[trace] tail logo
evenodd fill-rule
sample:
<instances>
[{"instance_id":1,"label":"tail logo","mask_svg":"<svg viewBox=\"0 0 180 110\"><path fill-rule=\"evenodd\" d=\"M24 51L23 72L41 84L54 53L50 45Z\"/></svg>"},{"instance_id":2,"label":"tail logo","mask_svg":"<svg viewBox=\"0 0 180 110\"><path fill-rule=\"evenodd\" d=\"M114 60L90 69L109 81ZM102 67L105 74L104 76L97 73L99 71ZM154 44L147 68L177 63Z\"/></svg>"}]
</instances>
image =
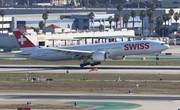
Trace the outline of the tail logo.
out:
<instances>
[{"instance_id":1,"label":"tail logo","mask_svg":"<svg viewBox=\"0 0 180 110\"><path fill-rule=\"evenodd\" d=\"M22 43L20 44L23 45L24 45L24 43L26 40L27 39L22 36L24 35L20 35L20 39L19 37L18 42Z\"/></svg>"}]
</instances>

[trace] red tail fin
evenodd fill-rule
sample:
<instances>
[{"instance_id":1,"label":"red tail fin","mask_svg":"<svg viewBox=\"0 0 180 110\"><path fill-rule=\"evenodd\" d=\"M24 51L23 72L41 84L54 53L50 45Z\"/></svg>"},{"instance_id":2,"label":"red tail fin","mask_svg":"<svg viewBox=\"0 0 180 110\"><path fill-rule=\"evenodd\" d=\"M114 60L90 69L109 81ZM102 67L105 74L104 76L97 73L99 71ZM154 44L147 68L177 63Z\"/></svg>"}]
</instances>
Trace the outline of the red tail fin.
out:
<instances>
[{"instance_id":1,"label":"red tail fin","mask_svg":"<svg viewBox=\"0 0 180 110\"><path fill-rule=\"evenodd\" d=\"M15 36L20 48L27 48L32 47L36 47L29 39L18 30L15 30L13 31L14 35Z\"/></svg>"}]
</instances>

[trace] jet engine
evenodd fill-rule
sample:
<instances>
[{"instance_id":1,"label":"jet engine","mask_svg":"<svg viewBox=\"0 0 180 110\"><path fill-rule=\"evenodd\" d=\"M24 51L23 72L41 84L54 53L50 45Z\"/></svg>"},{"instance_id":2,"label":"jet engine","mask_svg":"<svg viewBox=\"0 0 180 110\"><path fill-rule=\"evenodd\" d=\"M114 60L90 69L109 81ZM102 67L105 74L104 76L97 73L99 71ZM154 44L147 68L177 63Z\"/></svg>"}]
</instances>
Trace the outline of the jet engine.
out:
<instances>
[{"instance_id":1,"label":"jet engine","mask_svg":"<svg viewBox=\"0 0 180 110\"><path fill-rule=\"evenodd\" d=\"M111 58L113 60L123 60L127 57L125 56L109 56L109 58Z\"/></svg>"},{"instance_id":2,"label":"jet engine","mask_svg":"<svg viewBox=\"0 0 180 110\"><path fill-rule=\"evenodd\" d=\"M92 59L95 61L106 61L104 60L108 58L108 57L106 52L104 51L97 51L99 52L94 52L92 55Z\"/></svg>"}]
</instances>

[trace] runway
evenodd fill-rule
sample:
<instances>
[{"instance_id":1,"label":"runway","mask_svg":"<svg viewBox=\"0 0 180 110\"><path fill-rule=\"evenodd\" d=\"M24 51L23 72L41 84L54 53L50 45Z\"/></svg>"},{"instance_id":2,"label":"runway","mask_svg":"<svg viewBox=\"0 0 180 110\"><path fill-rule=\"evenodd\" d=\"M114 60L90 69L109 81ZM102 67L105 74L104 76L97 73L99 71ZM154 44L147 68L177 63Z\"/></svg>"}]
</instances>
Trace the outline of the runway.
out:
<instances>
[{"instance_id":1,"label":"runway","mask_svg":"<svg viewBox=\"0 0 180 110\"><path fill-rule=\"evenodd\" d=\"M34 93L0 93L0 103L3 104L24 104L28 101L29 101L33 104L57 104L72 101L87 101L112 102L123 102L140 104L141 106L137 108L131 109L134 110L177 110L178 107L180 107L180 95L173 95L175 96L169 95L145 95L127 94L121 94L123 95L115 94L52 94Z\"/></svg>"},{"instance_id":2,"label":"runway","mask_svg":"<svg viewBox=\"0 0 180 110\"><path fill-rule=\"evenodd\" d=\"M84 67L84 68L79 67L79 65L43 65L0 65L0 73L5 73L3 72L10 73L27 73L31 72L38 73L74 73L88 73L90 74L93 73L88 71L95 67ZM99 65L94 68L98 68L98 73L105 74L109 74L107 73L114 74L179 74L180 68L180 66L119 66Z\"/></svg>"}]
</instances>

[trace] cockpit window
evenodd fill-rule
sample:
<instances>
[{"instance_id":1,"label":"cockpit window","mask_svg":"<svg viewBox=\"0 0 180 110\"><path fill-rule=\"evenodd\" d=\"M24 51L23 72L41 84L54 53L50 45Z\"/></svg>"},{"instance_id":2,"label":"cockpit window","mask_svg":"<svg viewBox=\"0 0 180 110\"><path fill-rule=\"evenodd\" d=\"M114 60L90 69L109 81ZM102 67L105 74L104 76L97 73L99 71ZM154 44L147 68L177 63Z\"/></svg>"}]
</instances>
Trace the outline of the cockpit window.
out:
<instances>
[{"instance_id":1,"label":"cockpit window","mask_svg":"<svg viewBox=\"0 0 180 110\"><path fill-rule=\"evenodd\" d=\"M161 43L161 45L165 45L165 43Z\"/></svg>"}]
</instances>

